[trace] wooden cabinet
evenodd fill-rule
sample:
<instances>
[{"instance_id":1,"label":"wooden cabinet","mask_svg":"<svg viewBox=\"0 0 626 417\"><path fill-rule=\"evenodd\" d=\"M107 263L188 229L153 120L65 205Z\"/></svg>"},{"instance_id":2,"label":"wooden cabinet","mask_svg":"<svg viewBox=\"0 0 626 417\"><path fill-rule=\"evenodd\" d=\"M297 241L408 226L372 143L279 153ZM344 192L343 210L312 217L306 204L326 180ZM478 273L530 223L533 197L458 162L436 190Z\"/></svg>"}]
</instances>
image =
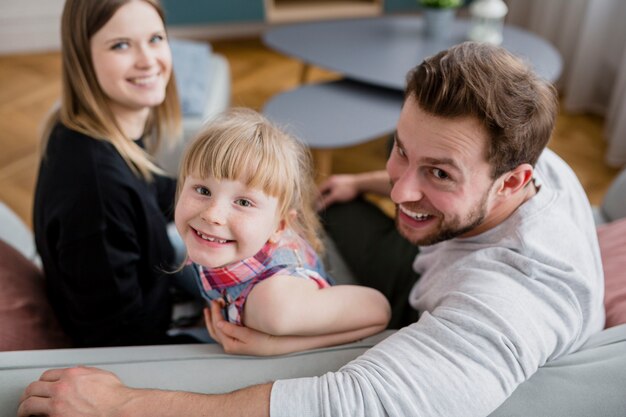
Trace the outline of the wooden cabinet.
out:
<instances>
[{"instance_id":1,"label":"wooden cabinet","mask_svg":"<svg viewBox=\"0 0 626 417\"><path fill-rule=\"evenodd\" d=\"M195 25L206 25L219 26L236 24L259 23L284 23L313 20L368 17L379 16L385 13L412 12L419 10L418 0L226 0L161 0L166 12L168 24L176 26Z\"/></svg>"},{"instance_id":2,"label":"wooden cabinet","mask_svg":"<svg viewBox=\"0 0 626 417\"><path fill-rule=\"evenodd\" d=\"M297 21L362 17L382 15L383 9L383 0L264 0L266 21L272 23L293 22Z\"/></svg>"}]
</instances>

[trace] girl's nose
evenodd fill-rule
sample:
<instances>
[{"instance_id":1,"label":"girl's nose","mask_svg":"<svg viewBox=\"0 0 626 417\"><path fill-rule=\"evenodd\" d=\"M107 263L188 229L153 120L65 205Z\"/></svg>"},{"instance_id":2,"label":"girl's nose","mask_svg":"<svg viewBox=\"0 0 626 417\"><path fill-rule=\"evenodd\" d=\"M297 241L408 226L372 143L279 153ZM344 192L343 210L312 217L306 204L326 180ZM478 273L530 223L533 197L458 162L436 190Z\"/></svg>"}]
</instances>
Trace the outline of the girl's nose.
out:
<instances>
[{"instance_id":1,"label":"girl's nose","mask_svg":"<svg viewBox=\"0 0 626 417\"><path fill-rule=\"evenodd\" d=\"M201 212L201 219L206 222L211 224L224 225L226 217L226 212L222 206L218 203L213 201Z\"/></svg>"}]
</instances>

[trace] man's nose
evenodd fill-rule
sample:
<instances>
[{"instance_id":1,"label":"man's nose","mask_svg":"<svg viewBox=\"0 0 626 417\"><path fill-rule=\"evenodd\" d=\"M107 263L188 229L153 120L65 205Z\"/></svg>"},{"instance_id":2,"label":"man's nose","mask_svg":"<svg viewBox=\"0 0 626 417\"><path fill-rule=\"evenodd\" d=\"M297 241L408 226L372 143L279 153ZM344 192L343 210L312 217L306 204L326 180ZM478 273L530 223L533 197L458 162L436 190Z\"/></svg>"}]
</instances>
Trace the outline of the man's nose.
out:
<instances>
[{"instance_id":1,"label":"man's nose","mask_svg":"<svg viewBox=\"0 0 626 417\"><path fill-rule=\"evenodd\" d=\"M409 172L405 172L396 179L392 179L392 188L390 196L394 203L399 204L410 202L417 202L423 198L422 186L417 176L413 173Z\"/></svg>"}]
</instances>

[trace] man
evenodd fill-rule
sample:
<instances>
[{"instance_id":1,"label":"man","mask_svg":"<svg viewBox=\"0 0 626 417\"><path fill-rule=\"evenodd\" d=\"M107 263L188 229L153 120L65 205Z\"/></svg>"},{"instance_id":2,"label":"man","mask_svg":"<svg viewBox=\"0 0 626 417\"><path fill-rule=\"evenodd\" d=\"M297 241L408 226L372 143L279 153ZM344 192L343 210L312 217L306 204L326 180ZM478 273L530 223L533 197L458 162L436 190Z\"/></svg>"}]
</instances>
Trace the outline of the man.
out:
<instances>
[{"instance_id":1,"label":"man","mask_svg":"<svg viewBox=\"0 0 626 417\"><path fill-rule=\"evenodd\" d=\"M598 247L589 203L573 172L554 153L544 150L553 128L557 105L555 91L503 48L466 42L431 57L409 74L406 96L386 171L336 179L327 188L326 202L346 200L364 191L388 192L397 206L396 227L407 240L422 247L412 267L421 276L409 294L410 304L422 314L418 321L402 329L338 371L321 377L279 381L217 396L149 390L131 390L110 373L84 368L48 371L26 389L18 415L78 415L191 416L198 415L347 416L363 415L432 416L487 416L543 364L578 349L591 334L603 328L602 274ZM213 332L228 352L268 352L281 338L268 338L252 330L223 322L213 305Z\"/></svg>"}]
</instances>

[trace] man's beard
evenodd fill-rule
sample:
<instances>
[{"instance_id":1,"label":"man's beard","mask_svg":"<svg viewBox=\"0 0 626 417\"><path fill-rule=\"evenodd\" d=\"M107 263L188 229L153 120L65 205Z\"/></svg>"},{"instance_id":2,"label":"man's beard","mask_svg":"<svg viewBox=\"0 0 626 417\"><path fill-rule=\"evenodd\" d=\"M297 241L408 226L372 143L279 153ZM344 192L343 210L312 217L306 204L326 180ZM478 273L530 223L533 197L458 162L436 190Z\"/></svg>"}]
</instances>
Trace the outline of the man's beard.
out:
<instances>
[{"instance_id":1,"label":"man's beard","mask_svg":"<svg viewBox=\"0 0 626 417\"><path fill-rule=\"evenodd\" d=\"M438 230L434 231L429 235L419 239L414 238L404 232L399 223L398 208L396 205L396 226L399 233L413 244L419 246L427 246L431 245L455 238L471 231L482 224L487 214L487 203L488 193L485 193L482 199L471 211L463 223L458 218L454 219L446 224L438 224Z\"/></svg>"}]
</instances>

